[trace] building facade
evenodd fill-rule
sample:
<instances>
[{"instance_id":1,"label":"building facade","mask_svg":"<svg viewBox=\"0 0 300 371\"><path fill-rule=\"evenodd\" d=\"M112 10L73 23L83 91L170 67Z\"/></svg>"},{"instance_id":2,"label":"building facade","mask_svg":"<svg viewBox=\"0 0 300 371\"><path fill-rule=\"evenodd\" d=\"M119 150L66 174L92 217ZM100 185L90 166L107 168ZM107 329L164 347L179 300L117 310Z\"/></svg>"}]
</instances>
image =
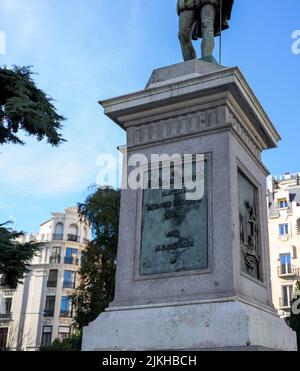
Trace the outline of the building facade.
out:
<instances>
[{"instance_id":1,"label":"building facade","mask_svg":"<svg viewBox=\"0 0 300 371\"><path fill-rule=\"evenodd\" d=\"M0 318L0 348L5 349L31 351L37 350L42 346L49 346L56 339L66 339L72 334L72 325L74 321L74 314L71 297L80 280L79 273L81 261L81 253L86 249L89 239L89 226L80 220L77 211L77 207L66 208L63 213L53 213L52 218L41 225L39 234L24 235L21 242L35 241L44 243L40 251L33 259L31 263L30 271L26 276L23 283L18 286L17 290L2 290L2 308Z\"/></svg>"},{"instance_id":2,"label":"building facade","mask_svg":"<svg viewBox=\"0 0 300 371\"><path fill-rule=\"evenodd\" d=\"M267 200L269 208L269 231L270 243L271 265L271 273L273 296L274 305L282 317L288 317L290 313L291 304L296 282L300 280L300 173L298 174L286 174L278 178L269 177L267 187L268 189Z\"/></svg>"}]
</instances>

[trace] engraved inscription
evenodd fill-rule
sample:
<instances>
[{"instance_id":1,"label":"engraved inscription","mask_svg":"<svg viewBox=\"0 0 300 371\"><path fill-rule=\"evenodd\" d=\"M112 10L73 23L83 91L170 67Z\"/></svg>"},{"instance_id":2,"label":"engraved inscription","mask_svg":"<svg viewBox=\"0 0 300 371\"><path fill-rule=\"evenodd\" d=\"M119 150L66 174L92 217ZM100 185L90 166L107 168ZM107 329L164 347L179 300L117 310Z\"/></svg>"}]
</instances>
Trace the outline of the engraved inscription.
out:
<instances>
[{"instance_id":1,"label":"engraved inscription","mask_svg":"<svg viewBox=\"0 0 300 371\"><path fill-rule=\"evenodd\" d=\"M208 269L208 201L207 178L207 163L205 160L204 173L205 190L203 198L196 200L186 200L186 194L188 191L184 188L180 190L170 189L172 190L154 189L144 190L143 204L142 229L140 259L140 275L149 275Z\"/></svg>"}]
</instances>

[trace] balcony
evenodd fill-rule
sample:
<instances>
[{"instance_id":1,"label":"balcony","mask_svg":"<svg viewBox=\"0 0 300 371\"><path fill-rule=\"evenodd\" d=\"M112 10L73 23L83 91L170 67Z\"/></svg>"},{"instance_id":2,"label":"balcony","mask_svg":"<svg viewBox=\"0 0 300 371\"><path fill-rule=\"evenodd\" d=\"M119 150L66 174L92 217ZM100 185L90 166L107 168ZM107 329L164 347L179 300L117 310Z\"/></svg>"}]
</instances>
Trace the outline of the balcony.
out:
<instances>
[{"instance_id":1,"label":"balcony","mask_svg":"<svg viewBox=\"0 0 300 371\"><path fill-rule=\"evenodd\" d=\"M54 281L49 280L47 283L47 288L57 288L57 281L58 280Z\"/></svg>"},{"instance_id":2,"label":"balcony","mask_svg":"<svg viewBox=\"0 0 300 371\"><path fill-rule=\"evenodd\" d=\"M73 282L68 281L64 281L63 284L63 288L66 289L75 289L75 283Z\"/></svg>"},{"instance_id":3,"label":"balcony","mask_svg":"<svg viewBox=\"0 0 300 371\"><path fill-rule=\"evenodd\" d=\"M300 268L290 265L282 265L278 267L278 277L285 278L292 278L298 276L299 278L300 274Z\"/></svg>"},{"instance_id":4,"label":"balcony","mask_svg":"<svg viewBox=\"0 0 300 371\"><path fill-rule=\"evenodd\" d=\"M71 265L79 265L79 259L76 257L65 257L64 262L64 264Z\"/></svg>"},{"instance_id":5,"label":"balcony","mask_svg":"<svg viewBox=\"0 0 300 371\"><path fill-rule=\"evenodd\" d=\"M52 239L54 241L63 241L63 234L53 234Z\"/></svg>"},{"instance_id":6,"label":"balcony","mask_svg":"<svg viewBox=\"0 0 300 371\"><path fill-rule=\"evenodd\" d=\"M72 318L73 316L73 312L71 311L66 311L64 310L60 312L60 317L63 318Z\"/></svg>"},{"instance_id":7,"label":"balcony","mask_svg":"<svg viewBox=\"0 0 300 371\"><path fill-rule=\"evenodd\" d=\"M46 309L44 312L44 317L54 317L54 308L52 309Z\"/></svg>"},{"instance_id":8,"label":"balcony","mask_svg":"<svg viewBox=\"0 0 300 371\"><path fill-rule=\"evenodd\" d=\"M291 309L291 304L289 300L281 298L279 298L279 307L281 310L285 310L286 311Z\"/></svg>"},{"instance_id":9,"label":"balcony","mask_svg":"<svg viewBox=\"0 0 300 371\"><path fill-rule=\"evenodd\" d=\"M79 237L78 235L68 234L67 239L68 237L68 241L73 242L77 242L79 241Z\"/></svg>"},{"instance_id":10,"label":"balcony","mask_svg":"<svg viewBox=\"0 0 300 371\"><path fill-rule=\"evenodd\" d=\"M88 245L90 241L88 240L90 239L84 238L83 239L83 244L84 244Z\"/></svg>"},{"instance_id":11,"label":"balcony","mask_svg":"<svg viewBox=\"0 0 300 371\"><path fill-rule=\"evenodd\" d=\"M11 321L12 319L12 313L10 312L8 313L0 313L0 321Z\"/></svg>"},{"instance_id":12,"label":"balcony","mask_svg":"<svg viewBox=\"0 0 300 371\"><path fill-rule=\"evenodd\" d=\"M56 256L50 257L49 263L52 264L60 264L61 260L61 256L59 255L60 256Z\"/></svg>"}]
</instances>

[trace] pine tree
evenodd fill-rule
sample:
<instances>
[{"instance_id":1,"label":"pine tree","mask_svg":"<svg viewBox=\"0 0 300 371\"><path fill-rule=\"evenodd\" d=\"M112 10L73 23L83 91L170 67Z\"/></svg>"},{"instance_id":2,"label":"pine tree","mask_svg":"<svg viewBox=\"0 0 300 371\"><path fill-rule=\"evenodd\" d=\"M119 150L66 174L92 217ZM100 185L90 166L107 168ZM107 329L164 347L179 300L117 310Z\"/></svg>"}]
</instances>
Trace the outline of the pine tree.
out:
<instances>
[{"instance_id":1,"label":"pine tree","mask_svg":"<svg viewBox=\"0 0 300 371\"><path fill-rule=\"evenodd\" d=\"M34 255L40 248L42 244L31 242L21 244L17 239L21 237L24 233L13 231L7 227L7 223L0 225L0 286L8 287L12 289L16 288L18 284L22 281L24 274L28 272L28 264Z\"/></svg>"},{"instance_id":2,"label":"pine tree","mask_svg":"<svg viewBox=\"0 0 300 371\"><path fill-rule=\"evenodd\" d=\"M54 146L60 145L64 140L58 131L62 128L62 124L64 117L58 114L53 104L53 100L49 97L41 90L37 88L32 78L32 73L30 67L20 67L14 66L12 70L5 67L0 67L0 145L9 143L18 144L24 144L18 134L21 131L30 136L34 136L39 142L47 138L47 142Z\"/></svg>"}]
</instances>

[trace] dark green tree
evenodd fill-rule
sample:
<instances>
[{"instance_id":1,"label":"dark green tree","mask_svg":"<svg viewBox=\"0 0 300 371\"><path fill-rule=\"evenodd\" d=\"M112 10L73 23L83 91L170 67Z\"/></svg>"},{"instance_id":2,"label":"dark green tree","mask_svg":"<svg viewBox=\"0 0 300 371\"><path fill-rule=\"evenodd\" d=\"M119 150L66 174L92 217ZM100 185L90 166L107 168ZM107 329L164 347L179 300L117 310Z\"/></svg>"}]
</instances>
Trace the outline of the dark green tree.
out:
<instances>
[{"instance_id":1,"label":"dark green tree","mask_svg":"<svg viewBox=\"0 0 300 371\"><path fill-rule=\"evenodd\" d=\"M0 67L0 145L8 143L19 144L24 144L18 134L21 131L30 136L34 136L39 142L46 138L47 142L54 146L60 145L64 140L58 131L62 128L62 124L64 117L58 114L53 104L53 100L35 85L30 67L19 67L15 66L11 69L4 67Z\"/></svg>"},{"instance_id":2,"label":"dark green tree","mask_svg":"<svg viewBox=\"0 0 300 371\"><path fill-rule=\"evenodd\" d=\"M79 332L74 333L69 339L65 339L61 341L57 339L53 342L51 346L47 347L41 347L40 351L45 352L73 352L80 351L81 349L81 333Z\"/></svg>"},{"instance_id":3,"label":"dark green tree","mask_svg":"<svg viewBox=\"0 0 300 371\"><path fill-rule=\"evenodd\" d=\"M300 313L297 312L300 310L300 280L296 285L294 298L292 302L291 315L289 320L289 324L291 328L295 331L297 335L297 339L298 351L300 351ZM294 308L295 309L297 310L295 312Z\"/></svg>"},{"instance_id":4,"label":"dark green tree","mask_svg":"<svg viewBox=\"0 0 300 371\"><path fill-rule=\"evenodd\" d=\"M28 272L28 264L34 255L40 248L42 244L33 242L23 243L18 242L17 239L24 234L21 232L16 232L8 228L7 227L7 223L0 225L0 286L8 287L14 289L16 288L18 284L22 281L24 274Z\"/></svg>"},{"instance_id":5,"label":"dark green tree","mask_svg":"<svg viewBox=\"0 0 300 371\"><path fill-rule=\"evenodd\" d=\"M78 328L81 329L97 318L108 306L114 297L118 238L119 222L120 200L120 191L107 188L103 189L93 189L93 193L86 199L84 203L79 205L79 212L82 218L86 219L89 223L91 228L93 238L89 244L87 250L82 254L81 283L74 296L74 304L76 311L76 323Z\"/></svg>"}]
</instances>

